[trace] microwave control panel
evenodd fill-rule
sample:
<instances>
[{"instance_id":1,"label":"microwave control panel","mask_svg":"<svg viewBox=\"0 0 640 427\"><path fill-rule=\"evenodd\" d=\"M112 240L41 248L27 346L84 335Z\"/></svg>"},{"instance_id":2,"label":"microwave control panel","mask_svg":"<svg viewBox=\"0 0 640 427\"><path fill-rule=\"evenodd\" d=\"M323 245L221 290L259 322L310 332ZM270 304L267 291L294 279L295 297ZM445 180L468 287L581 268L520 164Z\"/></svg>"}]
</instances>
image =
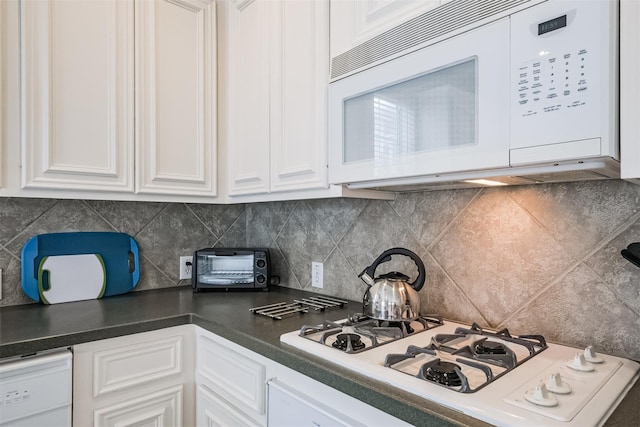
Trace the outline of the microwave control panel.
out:
<instances>
[{"instance_id":1,"label":"microwave control panel","mask_svg":"<svg viewBox=\"0 0 640 427\"><path fill-rule=\"evenodd\" d=\"M549 1L515 14L511 16L511 53L510 148L521 148L600 138L607 135L607 115L611 108L608 88L614 81L612 61L616 58L611 48L613 35L612 25L604 25L608 22L614 22L612 9L607 1Z\"/></svg>"}]
</instances>

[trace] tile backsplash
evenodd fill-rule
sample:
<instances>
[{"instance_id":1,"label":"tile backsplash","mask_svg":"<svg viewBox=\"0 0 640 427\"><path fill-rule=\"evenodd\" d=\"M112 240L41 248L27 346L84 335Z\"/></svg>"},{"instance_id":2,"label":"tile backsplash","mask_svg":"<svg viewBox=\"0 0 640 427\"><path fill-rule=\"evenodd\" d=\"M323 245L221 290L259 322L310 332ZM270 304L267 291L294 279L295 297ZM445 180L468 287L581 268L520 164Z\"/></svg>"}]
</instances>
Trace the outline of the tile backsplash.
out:
<instances>
[{"instance_id":1,"label":"tile backsplash","mask_svg":"<svg viewBox=\"0 0 640 427\"><path fill-rule=\"evenodd\" d=\"M141 252L141 280L137 290L186 285L190 283L178 280L178 257L207 246L265 246L271 248L275 273L281 277L281 285L323 293L358 301L366 288L356 276L384 250L401 245L419 254L427 267L427 281L420 293L423 313L439 313L448 319L476 323L493 328L508 327L514 334L541 333L550 341L579 346L597 343L603 351L640 361L640 270L622 258L619 251L640 238L640 187L618 180L601 181L485 189L457 190L398 194L394 201L351 199L310 200L239 205L219 205L6 198L0 200L0 266L3 270L2 306L30 303L20 288L20 252L26 240L39 233L70 231L123 231L135 237ZM311 266L313 262L324 262L324 288L311 288ZM415 266L394 258L384 270L395 269L415 275Z\"/></svg>"}]
</instances>

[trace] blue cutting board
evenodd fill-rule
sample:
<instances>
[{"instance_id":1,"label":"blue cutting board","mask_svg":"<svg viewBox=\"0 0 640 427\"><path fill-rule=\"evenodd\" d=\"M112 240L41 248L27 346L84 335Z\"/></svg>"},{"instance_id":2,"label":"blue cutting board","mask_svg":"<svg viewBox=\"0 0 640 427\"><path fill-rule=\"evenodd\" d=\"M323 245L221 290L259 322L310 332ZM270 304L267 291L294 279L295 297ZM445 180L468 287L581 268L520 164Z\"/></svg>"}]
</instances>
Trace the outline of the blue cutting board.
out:
<instances>
[{"instance_id":1,"label":"blue cutting board","mask_svg":"<svg viewBox=\"0 0 640 427\"><path fill-rule=\"evenodd\" d=\"M109 232L70 232L37 235L30 239L22 249L22 287L25 294L33 300L49 304L92 299L127 293L137 286L140 276L138 245L132 237L125 233Z\"/></svg>"}]
</instances>

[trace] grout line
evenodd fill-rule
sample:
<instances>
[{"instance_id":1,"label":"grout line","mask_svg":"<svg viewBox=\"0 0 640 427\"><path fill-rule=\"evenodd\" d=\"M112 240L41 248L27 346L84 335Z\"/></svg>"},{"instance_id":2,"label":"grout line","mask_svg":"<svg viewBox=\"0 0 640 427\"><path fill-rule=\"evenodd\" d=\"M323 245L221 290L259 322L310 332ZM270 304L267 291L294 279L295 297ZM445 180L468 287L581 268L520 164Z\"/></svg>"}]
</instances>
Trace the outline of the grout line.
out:
<instances>
[{"instance_id":1,"label":"grout line","mask_svg":"<svg viewBox=\"0 0 640 427\"><path fill-rule=\"evenodd\" d=\"M480 316L486 325L491 325L482 312L478 307L474 304L472 299L468 297L464 291L450 275L428 250L427 254L449 280L450 280L466 301L467 303L473 307Z\"/></svg>"},{"instance_id":2,"label":"grout line","mask_svg":"<svg viewBox=\"0 0 640 427\"><path fill-rule=\"evenodd\" d=\"M214 240L220 240L221 236L218 236L208 225L204 223L200 217L186 204L188 203L182 203L185 207L197 220L199 222L211 233L214 238Z\"/></svg>"},{"instance_id":3,"label":"grout line","mask_svg":"<svg viewBox=\"0 0 640 427\"><path fill-rule=\"evenodd\" d=\"M600 279L603 283L607 284L607 289L613 293L625 306L631 309L634 313L639 314L633 309L626 304L624 298L620 298L620 296L612 290L606 281L590 267L586 261L633 224L640 219L640 211L631 217L598 243L588 252L577 261L569 265L567 269L548 282L548 284L544 286L535 293L515 311L507 316L500 324L504 324L511 320L516 315L520 313L527 308L544 293L551 288L556 285L570 273L574 271L579 265L585 266Z\"/></svg>"},{"instance_id":4,"label":"grout line","mask_svg":"<svg viewBox=\"0 0 640 427\"><path fill-rule=\"evenodd\" d=\"M451 220L443 229L433 240L433 241L426 246L427 251L431 251L434 247L443 237L454 225L457 221L470 207L486 190L482 188L477 191L477 192L471 199Z\"/></svg>"},{"instance_id":5,"label":"grout line","mask_svg":"<svg viewBox=\"0 0 640 427\"><path fill-rule=\"evenodd\" d=\"M48 209L47 209L40 214L24 227L22 231L21 231L16 235L5 243L5 248L8 246L19 237L25 233L32 225L40 219L47 213L57 206L63 201L59 199ZM8 249L7 252L11 252Z\"/></svg>"},{"instance_id":6,"label":"grout line","mask_svg":"<svg viewBox=\"0 0 640 427\"><path fill-rule=\"evenodd\" d=\"M123 230L121 230L116 227L105 218L103 216L101 213L87 203L86 200L81 200L81 201L87 208L93 212L108 225L109 225L113 230L121 232Z\"/></svg>"}]
</instances>

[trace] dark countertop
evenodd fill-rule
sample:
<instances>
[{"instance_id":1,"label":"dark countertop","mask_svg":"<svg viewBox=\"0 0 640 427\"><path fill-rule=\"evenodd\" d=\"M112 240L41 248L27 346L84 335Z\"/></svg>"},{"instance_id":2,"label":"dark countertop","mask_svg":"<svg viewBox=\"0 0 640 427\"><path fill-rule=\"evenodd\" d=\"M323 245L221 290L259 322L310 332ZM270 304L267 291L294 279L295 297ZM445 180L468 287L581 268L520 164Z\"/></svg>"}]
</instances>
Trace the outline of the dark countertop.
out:
<instances>
[{"instance_id":1,"label":"dark countertop","mask_svg":"<svg viewBox=\"0 0 640 427\"><path fill-rule=\"evenodd\" d=\"M303 324L320 324L327 318L340 319L360 309L359 303L353 301L345 308L292 316L283 320L275 320L249 313L250 308L284 301L291 302L296 298L313 294L275 286L270 292L192 293L190 286L132 293L103 299L53 305L35 304L0 308L0 358L15 356L97 340L192 323L382 410L415 425L424 426L442 426L455 425L486 426L487 424L440 405L411 395L397 388L368 379L280 343L279 338L281 334L299 329ZM640 425L640 381L634 387L608 421L607 426L619 426Z\"/></svg>"}]
</instances>

